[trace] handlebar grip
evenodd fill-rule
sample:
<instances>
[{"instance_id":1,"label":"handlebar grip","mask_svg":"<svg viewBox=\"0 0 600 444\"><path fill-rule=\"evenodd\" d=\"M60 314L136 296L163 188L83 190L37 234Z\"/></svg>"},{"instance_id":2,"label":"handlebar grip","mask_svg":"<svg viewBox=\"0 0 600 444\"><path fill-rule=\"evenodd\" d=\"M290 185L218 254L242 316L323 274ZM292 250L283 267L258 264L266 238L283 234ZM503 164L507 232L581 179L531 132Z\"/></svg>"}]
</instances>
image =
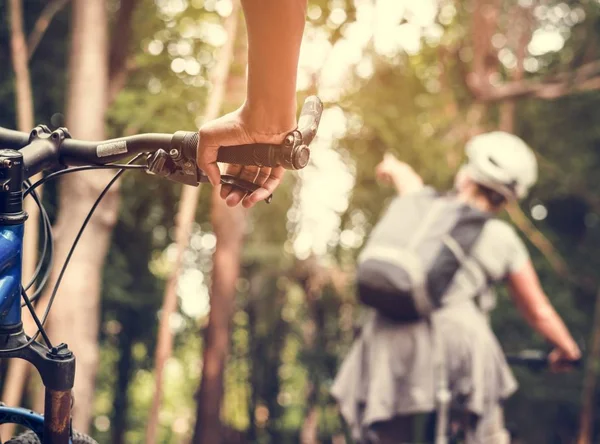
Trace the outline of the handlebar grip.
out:
<instances>
[{"instance_id":1,"label":"handlebar grip","mask_svg":"<svg viewBox=\"0 0 600 444\"><path fill-rule=\"evenodd\" d=\"M244 145L221 147L218 152L217 161L225 163L241 165L260 166L275 167L279 165L279 162L277 153L278 147L270 144L254 144L250 145Z\"/></svg>"},{"instance_id":2,"label":"handlebar grip","mask_svg":"<svg viewBox=\"0 0 600 444\"><path fill-rule=\"evenodd\" d=\"M511 365L524 366L528 367L541 368L547 367L549 364L547 356L531 356L511 355L507 355L506 358L507 362Z\"/></svg>"},{"instance_id":3,"label":"handlebar grip","mask_svg":"<svg viewBox=\"0 0 600 444\"><path fill-rule=\"evenodd\" d=\"M287 169L300 169L307 165L310 155L309 148L304 145L297 147L283 145L261 144L250 144L244 145L221 147L218 152L217 161L232 164L254 166L276 167L281 165ZM173 136L171 143L171 149L177 149L185 159L193 159L195 163L197 159L197 151L199 136L197 132L178 131Z\"/></svg>"},{"instance_id":4,"label":"handlebar grip","mask_svg":"<svg viewBox=\"0 0 600 444\"><path fill-rule=\"evenodd\" d=\"M249 145L244 145L221 147L218 152L217 161L225 163L241 165L265 167L273 167L282 166L286 169L295 170L304 168L308 163L310 156L310 150L305 144L297 147L283 145L261 144L251 144Z\"/></svg>"},{"instance_id":5,"label":"handlebar grip","mask_svg":"<svg viewBox=\"0 0 600 444\"><path fill-rule=\"evenodd\" d=\"M510 354L506 355L507 362L511 365L524 366L534 370L541 370L550 367L549 354L539 350L525 350L516 354ZM572 366L574 368L580 368L583 363L583 358L575 360L564 361L564 364Z\"/></svg>"}]
</instances>

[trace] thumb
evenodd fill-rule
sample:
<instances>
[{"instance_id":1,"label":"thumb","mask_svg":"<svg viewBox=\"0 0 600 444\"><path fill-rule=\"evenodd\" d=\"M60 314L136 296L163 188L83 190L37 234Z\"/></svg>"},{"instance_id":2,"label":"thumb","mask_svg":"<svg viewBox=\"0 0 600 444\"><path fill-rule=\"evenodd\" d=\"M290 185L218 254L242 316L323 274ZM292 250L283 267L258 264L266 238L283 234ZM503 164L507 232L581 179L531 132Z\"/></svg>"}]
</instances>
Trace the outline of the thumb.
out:
<instances>
[{"instance_id":1,"label":"thumb","mask_svg":"<svg viewBox=\"0 0 600 444\"><path fill-rule=\"evenodd\" d=\"M216 163L210 163L204 165L204 171L208 178L212 186L216 186L220 184L221 177L220 173L220 169Z\"/></svg>"}]
</instances>

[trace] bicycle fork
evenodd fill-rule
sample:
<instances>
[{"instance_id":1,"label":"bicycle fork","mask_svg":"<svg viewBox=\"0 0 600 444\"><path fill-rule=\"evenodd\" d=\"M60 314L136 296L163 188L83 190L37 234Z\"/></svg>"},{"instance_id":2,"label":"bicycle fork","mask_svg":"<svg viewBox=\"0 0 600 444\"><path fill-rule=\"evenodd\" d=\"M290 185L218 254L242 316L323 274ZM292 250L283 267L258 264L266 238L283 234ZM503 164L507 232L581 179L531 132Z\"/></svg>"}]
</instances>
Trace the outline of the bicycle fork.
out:
<instances>
[{"instance_id":1,"label":"bicycle fork","mask_svg":"<svg viewBox=\"0 0 600 444\"><path fill-rule=\"evenodd\" d=\"M41 377L45 387L45 408L43 417L27 410L8 407L1 407L0 412L0 423L16 423L32 429L44 444L69 444L71 433L71 409L75 370L75 357L65 343L49 348L27 337L23 329L21 314L21 265L24 225L27 215L23 210L23 200L22 187L24 174L22 153L14 150L0 150L0 357L25 359L35 366Z\"/></svg>"},{"instance_id":2,"label":"bicycle fork","mask_svg":"<svg viewBox=\"0 0 600 444\"><path fill-rule=\"evenodd\" d=\"M34 365L41 377L45 388L45 401L44 416L38 415L30 411L5 407L0 410L0 423L14 423L22 425L34 431L38 436L43 444L69 444L72 433L71 424L72 390L74 384L75 366L75 357L64 343L50 349L36 342L30 343L21 326L19 331L8 332L0 325L0 355L4 357L25 359Z\"/></svg>"}]
</instances>

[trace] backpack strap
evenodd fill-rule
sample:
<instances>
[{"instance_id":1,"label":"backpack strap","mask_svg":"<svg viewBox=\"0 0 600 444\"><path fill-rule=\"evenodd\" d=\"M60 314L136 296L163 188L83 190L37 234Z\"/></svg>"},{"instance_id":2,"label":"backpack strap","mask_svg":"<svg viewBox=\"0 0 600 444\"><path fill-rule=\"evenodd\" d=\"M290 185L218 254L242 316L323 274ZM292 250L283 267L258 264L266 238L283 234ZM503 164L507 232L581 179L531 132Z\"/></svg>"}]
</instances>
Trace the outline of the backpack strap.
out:
<instances>
[{"instance_id":1,"label":"backpack strap","mask_svg":"<svg viewBox=\"0 0 600 444\"><path fill-rule=\"evenodd\" d=\"M476 305L480 310L484 311L483 302L484 295L490 290L494 283L494 279L492 277L487 271L486 267L471 253L463 255L464 264L470 264L466 259L471 259L473 266L467 267L475 277L475 273L473 273L472 268L477 267L482 273L484 277L484 282L477 289L473 299ZM486 218L481 225L479 230L479 234L471 246L471 250L482 231L489 220L495 219L495 217L489 214L485 214Z\"/></svg>"},{"instance_id":2,"label":"backpack strap","mask_svg":"<svg viewBox=\"0 0 600 444\"><path fill-rule=\"evenodd\" d=\"M460 209L460 214L455 225L442 239L442 246L434 262L429 268L436 271L428 281L428 292L432 300L437 306L441 305L442 298L446 293L453 280L456 273L465 262L466 258L470 255L473 247L482 231L485 224L491 216L466 205Z\"/></svg>"}]
</instances>

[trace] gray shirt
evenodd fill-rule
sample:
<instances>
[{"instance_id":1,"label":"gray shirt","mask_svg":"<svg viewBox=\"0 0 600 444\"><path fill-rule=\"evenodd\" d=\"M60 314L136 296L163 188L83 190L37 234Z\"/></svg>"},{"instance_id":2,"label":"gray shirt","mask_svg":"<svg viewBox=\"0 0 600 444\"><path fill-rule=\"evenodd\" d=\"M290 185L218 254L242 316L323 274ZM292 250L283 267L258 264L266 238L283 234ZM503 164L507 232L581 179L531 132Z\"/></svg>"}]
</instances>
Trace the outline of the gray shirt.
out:
<instances>
[{"instance_id":1,"label":"gray shirt","mask_svg":"<svg viewBox=\"0 0 600 444\"><path fill-rule=\"evenodd\" d=\"M495 307L495 299L492 293L492 287L488 284L502 281L507 275L520 269L529 260L529 255L525 246L513 228L505 222L497 219L492 219L486 223L468 258L464 261L463 265L457 272L449 289L444 298L445 305L449 305L458 301L474 299L484 312L488 312Z\"/></svg>"},{"instance_id":2,"label":"gray shirt","mask_svg":"<svg viewBox=\"0 0 600 444\"><path fill-rule=\"evenodd\" d=\"M365 427L375 422L389 419L396 415L433 411L436 407L436 387L439 380L436 371L436 361L442 356L450 389L455 399L462 395L466 400L466 407L475 414L482 414L489 408L512 394L516 390L517 385L500 346L491 329L487 317L487 312L493 308L495 300L491 292L481 292L491 282L499 282L512 272L519 270L528 259L527 250L512 227L501 220L490 220L485 225L471 252L471 256L457 272L443 300L443 305L430 319L411 324L397 324L371 311L360 335L342 365L332 388L332 395L338 400L342 414L358 439Z\"/></svg>"}]
</instances>

